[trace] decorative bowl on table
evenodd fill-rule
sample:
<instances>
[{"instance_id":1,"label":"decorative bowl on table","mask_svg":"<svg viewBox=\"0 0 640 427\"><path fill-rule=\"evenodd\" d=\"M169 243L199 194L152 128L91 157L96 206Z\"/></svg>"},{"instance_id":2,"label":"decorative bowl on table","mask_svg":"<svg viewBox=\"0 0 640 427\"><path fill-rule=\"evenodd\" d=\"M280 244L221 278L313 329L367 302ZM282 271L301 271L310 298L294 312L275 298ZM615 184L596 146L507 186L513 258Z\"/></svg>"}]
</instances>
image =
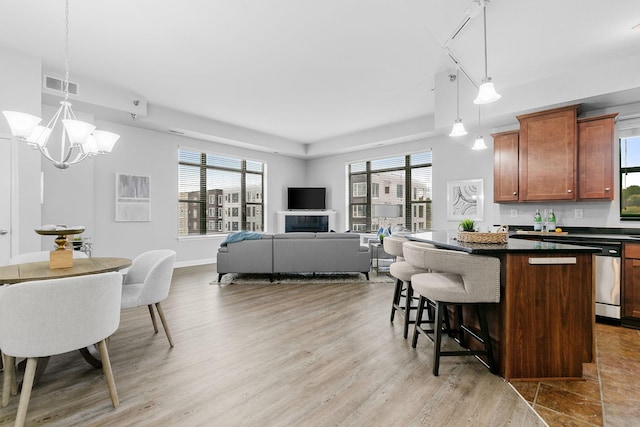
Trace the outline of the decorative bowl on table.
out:
<instances>
[{"instance_id":1,"label":"decorative bowl on table","mask_svg":"<svg viewBox=\"0 0 640 427\"><path fill-rule=\"evenodd\" d=\"M54 240L58 246L57 250L58 249L64 249L67 242L66 235L82 234L85 230L85 226L73 226L69 227L64 225L44 225L39 228L35 229L35 232L40 235L54 235L58 237Z\"/></svg>"}]
</instances>

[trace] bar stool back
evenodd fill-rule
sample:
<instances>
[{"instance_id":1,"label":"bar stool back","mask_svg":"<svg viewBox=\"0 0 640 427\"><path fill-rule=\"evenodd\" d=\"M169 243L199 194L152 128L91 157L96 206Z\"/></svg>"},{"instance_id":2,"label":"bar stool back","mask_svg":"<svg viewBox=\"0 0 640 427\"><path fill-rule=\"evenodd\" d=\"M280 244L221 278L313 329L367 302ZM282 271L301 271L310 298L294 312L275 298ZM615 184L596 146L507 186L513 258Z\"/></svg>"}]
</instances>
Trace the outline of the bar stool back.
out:
<instances>
[{"instance_id":1,"label":"bar stool back","mask_svg":"<svg viewBox=\"0 0 640 427\"><path fill-rule=\"evenodd\" d=\"M429 335L433 334L434 346L433 375L438 376L440 356L475 356L495 374L496 370L486 318L486 305L500 302L500 262L498 258L486 256L474 255L462 252L422 247L410 242L404 244L404 255L408 262L419 267L434 270L430 273L414 275L412 279L412 286L415 292L419 294L418 310L412 343L412 347L416 347L419 334ZM475 305L480 329L479 333L469 327L462 318L462 309L458 310L457 331L460 335L460 344L466 348L465 334L472 337L484 345L484 350L471 350L467 348L460 351L441 351L442 327L446 305ZM432 329L423 328L422 315L430 299L435 303L435 318ZM488 362L485 362L477 356L486 356Z\"/></svg>"},{"instance_id":2,"label":"bar stool back","mask_svg":"<svg viewBox=\"0 0 640 427\"><path fill-rule=\"evenodd\" d=\"M425 273L429 271L422 268L416 267L405 261L403 254L403 244L409 241L404 237L388 236L383 239L384 252L396 257L396 261L390 265L390 273L392 277L396 278L396 284L392 303L390 321L393 322L396 311L403 316L403 337L407 339L409 324L415 322L411 320L411 310L417 310L417 305L411 303L414 299L411 283L411 277L416 274ZM404 297L404 307L401 303L401 297ZM421 245L434 246L422 242Z\"/></svg>"}]
</instances>

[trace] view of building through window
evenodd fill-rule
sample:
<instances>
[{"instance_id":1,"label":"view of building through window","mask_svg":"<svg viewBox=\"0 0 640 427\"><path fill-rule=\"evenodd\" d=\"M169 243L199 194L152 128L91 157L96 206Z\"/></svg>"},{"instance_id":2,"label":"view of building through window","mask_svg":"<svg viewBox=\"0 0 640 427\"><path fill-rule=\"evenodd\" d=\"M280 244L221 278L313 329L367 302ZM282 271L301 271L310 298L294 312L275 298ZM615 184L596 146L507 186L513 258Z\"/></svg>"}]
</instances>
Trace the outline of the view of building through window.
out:
<instances>
[{"instance_id":1,"label":"view of building through window","mask_svg":"<svg viewBox=\"0 0 640 427\"><path fill-rule=\"evenodd\" d=\"M640 136L624 138L620 138L620 189L621 193L620 202L620 215L623 219L624 217L637 219L640 215Z\"/></svg>"},{"instance_id":2,"label":"view of building through window","mask_svg":"<svg viewBox=\"0 0 640 427\"><path fill-rule=\"evenodd\" d=\"M179 148L179 193L178 198L179 220L179 236L225 233L242 230L253 231L263 231L264 225L263 193L264 185L264 163L226 157Z\"/></svg>"},{"instance_id":3,"label":"view of building through window","mask_svg":"<svg viewBox=\"0 0 640 427\"><path fill-rule=\"evenodd\" d=\"M431 228L431 205L432 191L431 172L432 160L431 151L407 155L361 162L349 164L350 229L355 232L375 232L381 227L401 226L414 231Z\"/></svg>"}]
</instances>

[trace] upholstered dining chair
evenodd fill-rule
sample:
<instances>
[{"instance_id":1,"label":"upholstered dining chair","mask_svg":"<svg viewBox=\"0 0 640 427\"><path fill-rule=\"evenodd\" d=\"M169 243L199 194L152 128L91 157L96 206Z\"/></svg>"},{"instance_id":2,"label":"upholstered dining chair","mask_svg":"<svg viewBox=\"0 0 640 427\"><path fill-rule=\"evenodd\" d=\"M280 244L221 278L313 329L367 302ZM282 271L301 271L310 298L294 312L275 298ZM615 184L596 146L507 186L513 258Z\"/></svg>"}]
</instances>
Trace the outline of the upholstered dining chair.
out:
<instances>
[{"instance_id":1,"label":"upholstered dining chair","mask_svg":"<svg viewBox=\"0 0 640 427\"><path fill-rule=\"evenodd\" d=\"M134 259L123 280L121 309L125 309L143 306L148 306L155 333L159 333L153 305L155 306L162 323L167 338L172 348L174 344L160 303L168 297L176 254L173 250L152 250L139 255Z\"/></svg>"},{"instance_id":2,"label":"upholstered dining chair","mask_svg":"<svg viewBox=\"0 0 640 427\"><path fill-rule=\"evenodd\" d=\"M29 252L21 254L16 255L10 258L7 264L11 265L34 262L49 261L50 257L50 251L37 251L35 252ZM73 253L73 258L76 259L85 258L89 258L85 253L80 251L74 250Z\"/></svg>"},{"instance_id":3,"label":"upholstered dining chair","mask_svg":"<svg viewBox=\"0 0 640 427\"><path fill-rule=\"evenodd\" d=\"M3 353L4 371L2 406L7 406L11 394L16 394L15 358L26 358L27 360L17 412L15 425L20 427L24 424L39 358L68 352L98 343L104 372L113 406L117 407L119 402L106 344L106 339L116 331L120 321L121 275L115 272L92 275L18 283L5 287L0 294L0 347Z\"/></svg>"}]
</instances>

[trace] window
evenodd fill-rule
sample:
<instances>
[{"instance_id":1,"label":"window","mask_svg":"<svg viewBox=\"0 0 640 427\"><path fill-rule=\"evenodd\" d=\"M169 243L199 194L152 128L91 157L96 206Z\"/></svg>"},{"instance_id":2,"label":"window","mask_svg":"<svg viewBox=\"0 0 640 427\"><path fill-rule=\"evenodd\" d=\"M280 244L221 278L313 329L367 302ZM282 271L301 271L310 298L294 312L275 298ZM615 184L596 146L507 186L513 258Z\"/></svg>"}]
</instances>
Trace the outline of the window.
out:
<instances>
[{"instance_id":1,"label":"window","mask_svg":"<svg viewBox=\"0 0 640 427\"><path fill-rule=\"evenodd\" d=\"M230 231L249 230L248 226L257 231L262 231L264 222L261 196L264 192L264 163L222 156L180 148L178 162L179 190L178 201L179 225L179 236L213 234ZM245 213L249 205L256 208L256 214L248 223ZM225 212L228 218L232 214L239 221L225 222L219 221ZM214 204L217 200L217 209L213 207L209 208L208 204ZM232 210L230 204L236 205Z\"/></svg>"},{"instance_id":2,"label":"window","mask_svg":"<svg viewBox=\"0 0 640 427\"><path fill-rule=\"evenodd\" d=\"M367 192L366 191L366 183L359 182L361 183L354 183L353 186L353 197L366 197Z\"/></svg>"},{"instance_id":3,"label":"window","mask_svg":"<svg viewBox=\"0 0 640 427\"><path fill-rule=\"evenodd\" d=\"M621 191L620 202L620 215L621 219L631 219L640 220L640 136L620 138L620 187Z\"/></svg>"},{"instance_id":4,"label":"window","mask_svg":"<svg viewBox=\"0 0 640 427\"><path fill-rule=\"evenodd\" d=\"M349 197L351 217L350 222L350 229L354 231L377 231L379 227L387 227L402 226L413 230L431 228L431 206L432 184L431 176L432 160L432 153L428 151L406 155L349 164L349 187L351 191ZM382 185L385 194L380 195L379 190ZM366 193L366 188L371 188L370 196Z\"/></svg>"},{"instance_id":5,"label":"window","mask_svg":"<svg viewBox=\"0 0 640 427\"><path fill-rule=\"evenodd\" d=\"M372 198L378 198L379 196L379 184L377 183L372 183L371 186L371 192Z\"/></svg>"}]
</instances>

